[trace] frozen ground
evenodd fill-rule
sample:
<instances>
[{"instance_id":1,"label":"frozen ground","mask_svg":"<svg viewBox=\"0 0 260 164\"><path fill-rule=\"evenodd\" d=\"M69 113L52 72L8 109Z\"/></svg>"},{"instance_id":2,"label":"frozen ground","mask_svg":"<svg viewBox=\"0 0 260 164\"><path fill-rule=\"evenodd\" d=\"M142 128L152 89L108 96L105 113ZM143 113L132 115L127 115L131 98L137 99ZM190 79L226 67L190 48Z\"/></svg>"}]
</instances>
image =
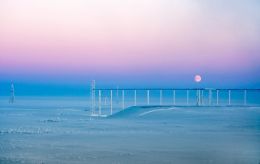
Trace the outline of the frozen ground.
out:
<instances>
[{"instance_id":1,"label":"frozen ground","mask_svg":"<svg viewBox=\"0 0 260 164\"><path fill-rule=\"evenodd\" d=\"M63 163L67 164L76 163L107 164L146 164L166 164L170 163L185 164L189 164L193 163L198 164L260 164L260 107L203 107L199 108L195 107L151 107L137 107L129 108L124 111L107 118L94 118L89 116L90 114L88 104L83 98L70 98L62 99L56 98L34 99L26 98L18 100L15 104L11 105L7 104L3 97L0 101L0 163Z\"/></svg>"}]
</instances>

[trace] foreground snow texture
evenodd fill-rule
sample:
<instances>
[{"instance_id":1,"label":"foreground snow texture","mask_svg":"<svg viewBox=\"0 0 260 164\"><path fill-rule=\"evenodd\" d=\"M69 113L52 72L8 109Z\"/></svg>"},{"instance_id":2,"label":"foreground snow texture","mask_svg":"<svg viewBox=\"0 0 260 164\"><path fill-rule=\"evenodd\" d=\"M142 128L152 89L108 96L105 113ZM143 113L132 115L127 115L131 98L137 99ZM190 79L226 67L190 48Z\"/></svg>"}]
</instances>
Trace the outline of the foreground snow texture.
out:
<instances>
[{"instance_id":1,"label":"foreground snow texture","mask_svg":"<svg viewBox=\"0 0 260 164\"><path fill-rule=\"evenodd\" d=\"M132 107L107 118L90 117L90 109L85 107L84 100L77 102L75 99L71 105L67 99L66 103L44 100L45 103L38 102L30 104L30 101L11 105L2 103L0 107L0 163L65 163L117 164L121 163L148 164L166 164L170 163L189 164L219 163L224 164L260 164L260 107L172 107L168 106L162 107L155 106L147 107Z\"/></svg>"}]
</instances>

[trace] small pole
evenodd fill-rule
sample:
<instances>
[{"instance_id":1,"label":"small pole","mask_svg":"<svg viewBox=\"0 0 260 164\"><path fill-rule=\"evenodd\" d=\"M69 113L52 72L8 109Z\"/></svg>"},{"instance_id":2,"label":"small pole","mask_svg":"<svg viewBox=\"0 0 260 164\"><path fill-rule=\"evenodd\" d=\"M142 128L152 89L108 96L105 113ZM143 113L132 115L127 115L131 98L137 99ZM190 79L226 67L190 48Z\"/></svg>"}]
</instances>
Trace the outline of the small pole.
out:
<instances>
[{"instance_id":1,"label":"small pole","mask_svg":"<svg viewBox=\"0 0 260 164\"><path fill-rule=\"evenodd\" d=\"M197 93L197 106L200 106L201 103L200 96L201 98L200 94L200 90L198 88Z\"/></svg>"},{"instance_id":2,"label":"small pole","mask_svg":"<svg viewBox=\"0 0 260 164\"><path fill-rule=\"evenodd\" d=\"M217 103L216 101L217 105L219 105L219 90L217 90L216 93L216 97L217 101L216 99Z\"/></svg>"},{"instance_id":3,"label":"small pole","mask_svg":"<svg viewBox=\"0 0 260 164\"><path fill-rule=\"evenodd\" d=\"M92 104L92 115L95 114L95 109L96 105L95 98L96 97L95 90L95 80L92 80L91 89Z\"/></svg>"},{"instance_id":4,"label":"small pole","mask_svg":"<svg viewBox=\"0 0 260 164\"><path fill-rule=\"evenodd\" d=\"M116 102L118 105L119 101L119 87L117 85L116 90Z\"/></svg>"},{"instance_id":5,"label":"small pole","mask_svg":"<svg viewBox=\"0 0 260 164\"><path fill-rule=\"evenodd\" d=\"M189 104L189 91L188 89L186 94L187 94L186 100L188 101L186 102L188 106Z\"/></svg>"},{"instance_id":6,"label":"small pole","mask_svg":"<svg viewBox=\"0 0 260 164\"><path fill-rule=\"evenodd\" d=\"M112 116L113 112L113 90L110 90L110 113Z\"/></svg>"},{"instance_id":7,"label":"small pole","mask_svg":"<svg viewBox=\"0 0 260 164\"><path fill-rule=\"evenodd\" d=\"M137 91L135 89L134 94L134 104L136 107L137 103Z\"/></svg>"},{"instance_id":8,"label":"small pole","mask_svg":"<svg viewBox=\"0 0 260 164\"><path fill-rule=\"evenodd\" d=\"M208 94L209 98L209 107L211 104L212 92L211 88L210 90L209 88L209 96Z\"/></svg>"},{"instance_id":9,"label":"small pole","mask_svg":"<svg viewBox=\"0 0 260 164\"><path fill-rule=\"evenodd\" d=\"M101 115L101 90L99 90L99 115Z\"/></svg>"},{"instance_id":10,"label":"small pole","mask_svg":"<svg viewBox=\"0 0 260 164\"><path fill-rule=\"evenodd\" d=\"M160 90L160 105L162 105L162 90Z\"/></svg>"},{"instance_id":11,"label":"small pole","mask_svg":"<svg viewBox=\"0 0 260 164\"><path fill-rule=\"evenodd\" d=\"M199 90L199 105L201 105L201 90Z\"/></svg>"},{"instance_id":12,"label":"small pole","mask_svg":"<svg viewBox=\"0 0 260 164\"><path fill-rule=\"evenodd\" d=\"M123 110L125 107L125 103L124 100L125 102L124 98L125 100L124 94L124 90L122 90L122 106Z\"/></svg>"},{"instance_id":13,"label":"small pole","mask_svg":"<svg viewBox=\"0 0 260 164\"><path fill-rule=\"evenodd\" d=\"M201 90L200 102L202 106L204 103L204 90Z\"/></svg>"},{"instance_id":14,"label":"small pole","mask_svg":"<svg viewBox=\"0 0 260 164\"><path fill-rule=\"evenodd\" d=\"M247 103L247 90L244 90L244 104L246 107Z\"/></svg>"},{"instance_id":15,"label":"small pole","mask_svg":"<svg viewBox=\"0 0 260 164\"><path fill-rule=\"evenodd\" d=\"M173 90L173 105L176 105L176 92L177 91Z\"/></svg>"},{"instance_id":16,"label":"small pole","mask_svg":"<svg viewBox=\"0 0 260 164\"><path fill-rule=\"evenodd\" d=\"M150 92L151 91L147 90L147 105L151 104L150 103Z\"/></svg>"},{"instance_id":17,"label":"small pole","mask_svg":"<svg viewBox=\"0 0 260 164\"><path fill-rule=\"evenodd\" d=\"M231 105L231 90L229 90L228 93L228 104Z\"/></svg>"},{"instance_id":18,"label":"small pole","mask_svg":"<svg viewBox=\"0 0 260 164\"><path fill-rule=\"evenodd\" d=\"M14 93L15 91L13 82L11 83L10 96L9 103L12 103L10 104L14 103L15 97Z\"/></svg>"}]
</instances>

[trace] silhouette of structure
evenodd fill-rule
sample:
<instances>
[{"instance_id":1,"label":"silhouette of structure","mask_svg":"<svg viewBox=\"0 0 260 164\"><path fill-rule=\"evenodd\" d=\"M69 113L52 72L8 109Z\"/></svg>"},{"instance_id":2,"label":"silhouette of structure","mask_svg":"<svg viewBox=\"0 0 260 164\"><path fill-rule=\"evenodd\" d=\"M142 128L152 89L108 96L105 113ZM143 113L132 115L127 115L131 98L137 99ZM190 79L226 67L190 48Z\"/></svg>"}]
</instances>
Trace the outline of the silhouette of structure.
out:
<instances>
[{"instance_id":1,"label":"silhouette of structure","mask_svg":"<svg viewBox=\"0 0 260 164\"><path fill-rule=\"evenodd\" d=\"M13 82L11 83L10 94L9 103L12 103L10 104L14 103L15 99L15 91Z\"/></svg>"}]
</instances>

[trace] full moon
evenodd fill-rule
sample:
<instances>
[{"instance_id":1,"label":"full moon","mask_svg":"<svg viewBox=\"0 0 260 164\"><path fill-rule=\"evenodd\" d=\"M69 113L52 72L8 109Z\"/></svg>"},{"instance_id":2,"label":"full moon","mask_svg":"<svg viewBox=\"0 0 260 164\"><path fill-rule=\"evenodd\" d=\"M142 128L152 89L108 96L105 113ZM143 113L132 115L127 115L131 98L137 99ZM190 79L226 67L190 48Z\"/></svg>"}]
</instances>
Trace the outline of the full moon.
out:
<instances>
[{"instance_id":1,"label":"full moon","mask_svg":"<svg viewBox=\"0 0 260 164\"><path fill-rule=\"evenodd\" d=\"M200 75L196 75L194 78L195 82L198 82L196 83L201 82L202 79Z\"/></svg>"}]
</instances>

